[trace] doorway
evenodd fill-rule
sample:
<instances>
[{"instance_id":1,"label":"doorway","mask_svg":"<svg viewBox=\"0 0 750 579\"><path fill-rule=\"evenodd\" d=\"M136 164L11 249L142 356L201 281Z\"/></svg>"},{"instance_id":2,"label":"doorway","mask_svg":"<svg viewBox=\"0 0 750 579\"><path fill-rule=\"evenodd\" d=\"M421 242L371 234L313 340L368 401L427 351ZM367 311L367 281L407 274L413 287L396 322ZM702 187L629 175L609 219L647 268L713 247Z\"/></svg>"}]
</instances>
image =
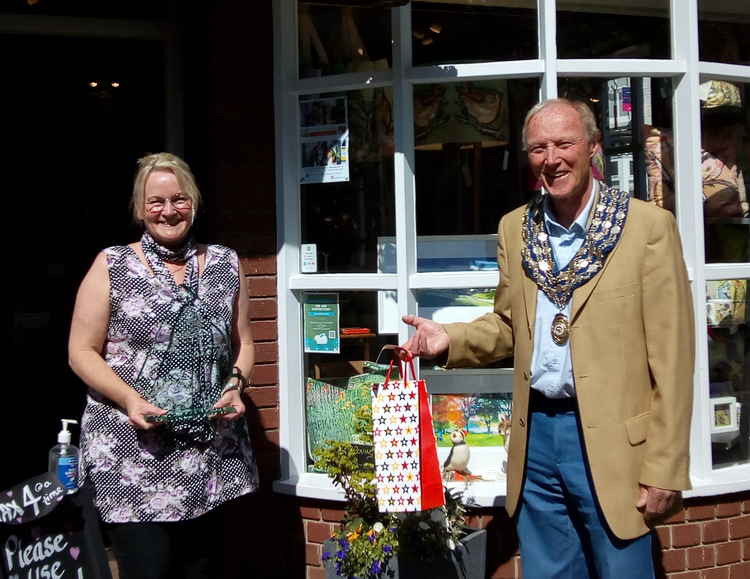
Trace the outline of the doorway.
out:
<instances>
[{"instance_id":1,"label":"doorway","mask_svg":"<svg viewBox=\"0 0 750 579\"><path fill-rule=\"evenodd\" d=\"M67 363L67 336L77 287L97 253L106 246L134 241L140 234L131 219L128 206L137 157L165 149L164 47L160 40L89 38L54 36L0 35L0 54L4 54L0 96L4 150L2 158L5 211L5 276L9 316L4 396L5 420L0 423L0 433L12 468L0 472L0 488L5 488L47 470L47 452L55 442L60 418L80 418L85 399L85 386L70 370Z\"/></svg>"}]
</instances>

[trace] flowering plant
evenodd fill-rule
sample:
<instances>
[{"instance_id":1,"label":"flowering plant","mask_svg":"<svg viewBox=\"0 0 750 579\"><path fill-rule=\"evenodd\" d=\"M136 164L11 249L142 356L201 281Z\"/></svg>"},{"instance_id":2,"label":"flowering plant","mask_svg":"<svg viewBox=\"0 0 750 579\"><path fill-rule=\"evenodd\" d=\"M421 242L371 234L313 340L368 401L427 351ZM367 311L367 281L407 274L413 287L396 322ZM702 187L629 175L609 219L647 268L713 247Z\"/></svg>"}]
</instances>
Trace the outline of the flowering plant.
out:
<instances>
[{"instance_id":1,"label":"flowering plant","mask_svg":"<svg viewBox=\"0 0 750 579\"><path fill-rule=\"evenodd\" d=\"M343 488L347 500L342 526L331 536L333 548L325 548L322 557L324 563L330 561L338 576L362 579L380 578L386 570L389 560L398 553L406 553L423 560L445 556L452 551L463 534L465 509L459 496L445 490L446 505L431 510L413 513L379 513L374 478L375 470L373 456L366 451L372 448L372 414L370 405L366 405L355 412L355 429L357 443L328 441L324 447L317 451L315 466L327 472L335 484Z\"/></svg>"}]
</instances>

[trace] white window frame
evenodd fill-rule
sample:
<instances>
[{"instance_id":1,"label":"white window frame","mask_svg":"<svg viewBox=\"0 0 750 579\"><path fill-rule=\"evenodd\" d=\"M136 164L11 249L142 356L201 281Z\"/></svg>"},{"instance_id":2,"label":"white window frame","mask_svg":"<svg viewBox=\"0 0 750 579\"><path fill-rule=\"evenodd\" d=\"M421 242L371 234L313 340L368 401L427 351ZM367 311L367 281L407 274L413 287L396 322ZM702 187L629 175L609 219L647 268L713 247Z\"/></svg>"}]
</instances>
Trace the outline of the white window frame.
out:
<instances>
[{"instance_id":1,"label":"white window frame","mask_svg":"<svg viewBox=\"0 0 750 579\"><path fill-rule=\"evenodd\" d=\"M541 99L556 98L558 77L602 77L643 76L672 78L674 87L673 102L675 164L678 186L676 215L693 292L696 327L696 368L693 385L695 398L691 434L691 477L694 488L685 496L704 496L750 490L750 464L713 469L708 404L708 351L705 318L706 280L750 278L750 263L705 264L702 197L679 192L701 190L699 83L710 78L750 83L750 67L698 61L698 0L670 0L671 59L558 59L556 49L556 0L537 0L539 59L412 67L411 5L392 9L393 70L298 79L296 0L274 1L274 68L278 253L278 297L281 478L273 484L276 491L307 497L341 500L344 494L325 475L306 472L301 298L304 291L397 290L399 310L404 313L417 313L416 290L495 287L498 272L442 273L417 272L416 206L414 166L413 86L417 84L503 78L538 78ZM301 217L300 212L298 122L298 99L301 95L380 87L393 87L395 201L397 274L300 274ZM472 496L482 507L504 504L505 483L473 483ZM409 327L400 325L398 343L408 339Z\"/></svg>"}]
</instances>

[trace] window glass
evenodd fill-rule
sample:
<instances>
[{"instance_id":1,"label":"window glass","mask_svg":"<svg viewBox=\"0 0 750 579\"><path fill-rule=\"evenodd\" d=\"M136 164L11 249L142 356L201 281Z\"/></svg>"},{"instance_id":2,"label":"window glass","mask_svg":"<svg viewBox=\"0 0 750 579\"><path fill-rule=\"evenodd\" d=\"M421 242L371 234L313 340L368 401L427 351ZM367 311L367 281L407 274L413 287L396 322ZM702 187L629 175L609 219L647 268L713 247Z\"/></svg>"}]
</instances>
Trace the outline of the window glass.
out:
<instances>
[{"instance_id":1,"label":"window glass","mask_svg":"<svg viewBox=\"0 0 750 579\"><path fill-rule=\"evenodd\" d=\"M299 78L304 78L325 75L356 72L386 70L390 68L391 56L391 41L390 10L382 7L366 8L347 6L345 1L309 2L299 1L298 8Z\"/></svg>"},{"instance_id":2,"label":"window glass","mask_svg":"<svg viewBox=\"0 0 750 579\"><path fill-rule=\"evenodd\" d=\"M748 202L748 179L750 175L750 124L747 105L750 97L749 85L715 80L708 80L700 85L701 129L702 150L701 154L703 185L702 193L705 227L705 254L707 263L724 262L750 262L750 208Z\"/></svg>"},{"instance_id":3,"label":"window glass","mask_svg":"<svg viewBox=\"0 0 750 579\"><path fill-rule=\"evenodd\" d=\"M669 0L638 0L626 2L582 2L578 0L558 0L557 5L557 50L559 58L646 58L663 59L670 58Z\"/></svg>"},{"instance_id":4,"label":"window glass","mask_svg":"<svg viewBox=\"0 0 750 579\"><path fill-rule=\"evenodd\" d=\"M419 307L419 316L433 320L439 323L470 322L482 315L489 313L493 310L495 294L495 287L490 288L435 289L419 290L417 296Z\"/></svg>"},{"instance_id":5,"label":"window glass","mask_svg":"<svg viewBox=\"0 0 750 579\"><path fill-rule=\"evenodd\" d=\"M750 4L745 0L726 0L719 3L713 0L698 0L699 14L699 51L701 61L717 62L729 64L750 64L750 39L747 34L747 27L750 22Z\"/></svg>"},{"instance_id":6,"label":"window glass","mask_svg":"<svg viewBox=\"0 0 750 579\"><path fill-rule=\"evenodd\" d=\"M601 149L594 158L594 175L609 185L629 192L634 196L674 211L674 166L672 154L672 114L671 81L667 79L643 77L607 78L559 78L558 90L561 97L582 100L588 103L594 113L602 133Z\"/></svg>"},{"instance_id":7,"label":"window glass","mask_svg":"<svg viewBox=\"0 0 750 579\"><path fill-rule=\"evenodd\" d=\"M370 404L370 384L382 382L392 355L389 351L380 352L384 345L397 343L397 335L384 335L378 328L383 303L376 292L327 292L308 292L303 295L304 375L307 445L307 470L314 473L314 452L329 440L357 442L354 431L354 413L363 406Z\"/></svg>"},{"instance_id":8,"label":"window glass","mask_svg":"<svg viewBox=\"0 0 750 579\"><path fill-rule=\"evenodd\" d=\"M481 316L493 312L496 286L479 288L435 289L420 289L415 292L418 305L418 315L442 324L461 322L470 322ZM496 379L485 380L485 375L490 376L493 368L512 368L512 359L504 359L481 369L457 369L446 371L441 367L433 366L429 360L420 360L421 368L440 371L435 383L427 387L433 392L439 393L491 391L490 392L504 391L505 387ZM510 391L510 383L507 383L507 390Z\"/></svg>"},{"instance_id":9,"label":"window glass","mask_svg":"<svg viewBox=\"0 0 750 579\"><path fill-rule=\"evenodd\" d=\"M495 259L494 241L487 242L487 236L496 234L499 217L526 201L529 191L529 181L526 169L526 156L520 145L523 119L527 111L538 99L538 81L534 79L498 80L421 85L414 87L415 143L415 166L417 221L419 271L439 271L455 269L485 269L495 267L480 262ZM470 246L486 244L489 250L471 247L480 253L464 254L460 246L464 241ZM476 262L458 263L458 259L476 258ZM444 240L436 239L429 240L430 236L445 236Z\"/></svg>"},{"instance_id":10,"label":"window glass","mask_svg":"<svg viewBox=\"0 0 750 579\"><path fill-rule=\"evenodd\" d=\"M495 0L480 3L469 0L449 0L445 1L412 1L412 48L414 65L529 59L538 57L536 1L531 0L526 2Z\"/></svg>"},{"instance_id":11,"label":"window glass","mask_svg":"<svg viewBox=\"0 0 750 579\"><path fill-rule=\"evenodd\" d=\"M748 279L730 279L706 282L709 365L709 405L713 466L719 467L748 462L750 458L750 359L748 323Z\"/></svg>"},{"instance_id":12,"label":"window glass","mask_svg":"<svg viewBox=\"0 0 750 579\"><path fill-rule=\"evenodd\" d=\"M377 88L300 97L300 182L303 255L302 272L309 273L375 272L378 267L377 237L395 234L394 203L392 89Z\"/></svg>"}]
</instances>

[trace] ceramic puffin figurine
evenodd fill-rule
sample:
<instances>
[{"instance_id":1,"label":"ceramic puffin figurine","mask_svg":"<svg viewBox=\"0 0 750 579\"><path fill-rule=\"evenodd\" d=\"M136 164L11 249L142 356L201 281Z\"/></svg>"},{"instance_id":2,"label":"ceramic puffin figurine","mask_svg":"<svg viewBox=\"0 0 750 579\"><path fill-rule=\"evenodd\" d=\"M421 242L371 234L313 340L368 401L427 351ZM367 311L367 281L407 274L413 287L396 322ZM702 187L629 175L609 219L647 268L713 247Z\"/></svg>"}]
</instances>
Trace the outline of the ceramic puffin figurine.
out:
<instances>
[{"instance_id":1,"label":"ceramic puffin figurine","mask_svg":"<svg viewBox=\"0 0 750 579\"><path fill-rule=\"evenodd\" d=\"M453 445L447 458L444 463L443 468L444 475L458 473L467 476L471 474L468 468L468 464L470 459L470 448L465 439L469 431L462 429L458 429L451 432L450 438Z\"/></svg>"}]
</instances>

